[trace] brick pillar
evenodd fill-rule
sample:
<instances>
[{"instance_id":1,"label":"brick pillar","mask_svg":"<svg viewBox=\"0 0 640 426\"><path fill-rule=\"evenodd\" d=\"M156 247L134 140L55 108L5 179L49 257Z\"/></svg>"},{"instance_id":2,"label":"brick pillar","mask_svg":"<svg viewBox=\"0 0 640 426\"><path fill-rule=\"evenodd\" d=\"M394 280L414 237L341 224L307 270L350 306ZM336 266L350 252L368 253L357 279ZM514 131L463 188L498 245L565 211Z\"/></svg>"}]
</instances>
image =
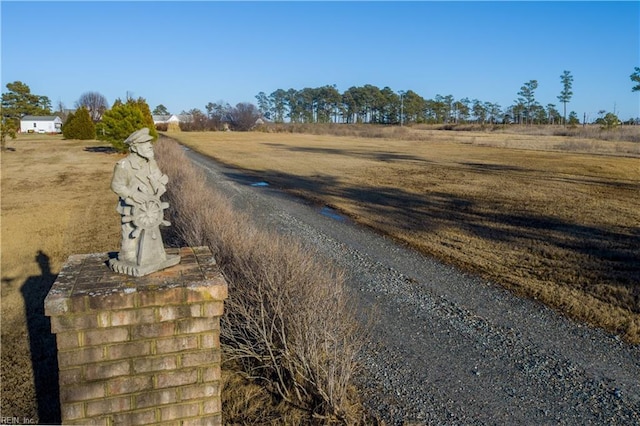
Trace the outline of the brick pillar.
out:
<instances>
[{"instance_id":1,"label":"brick pillar","mask_svg":"<svg viewBox=\"0 0 640 426\"><path fill-rule=\"evenodd\" d=\"M57 341L62 422L66 424L126 425L147 424L221 425L220 366L219 320L223 312L223 302L227 295L227 286L207 247L167 249L167 254L181 254L181 263L173 267L142 277L133 277L114 273L106 265L108 253L70 256L45 300L45 314L51 318L51 326Z\"/></svg>"}]
</instances>

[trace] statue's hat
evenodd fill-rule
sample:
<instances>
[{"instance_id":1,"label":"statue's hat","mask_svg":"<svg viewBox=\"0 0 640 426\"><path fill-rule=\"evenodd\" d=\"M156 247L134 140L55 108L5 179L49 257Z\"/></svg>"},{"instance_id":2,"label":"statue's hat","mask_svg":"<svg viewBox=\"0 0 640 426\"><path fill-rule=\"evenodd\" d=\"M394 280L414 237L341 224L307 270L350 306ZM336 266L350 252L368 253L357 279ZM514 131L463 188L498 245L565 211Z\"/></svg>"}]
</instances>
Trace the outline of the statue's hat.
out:
<instances>
[{"instance_id":1,"label":"statue's hat","mask_svg":"<svg viewBox=\"0 0 640 426\"><path fill-rule=\"evenodd\" d=\"M124 142L125 144L129 145L142 143L147 142L154 139L149 133L149 129L146 127L132 133Z\"/></svg>"}]
</instances>

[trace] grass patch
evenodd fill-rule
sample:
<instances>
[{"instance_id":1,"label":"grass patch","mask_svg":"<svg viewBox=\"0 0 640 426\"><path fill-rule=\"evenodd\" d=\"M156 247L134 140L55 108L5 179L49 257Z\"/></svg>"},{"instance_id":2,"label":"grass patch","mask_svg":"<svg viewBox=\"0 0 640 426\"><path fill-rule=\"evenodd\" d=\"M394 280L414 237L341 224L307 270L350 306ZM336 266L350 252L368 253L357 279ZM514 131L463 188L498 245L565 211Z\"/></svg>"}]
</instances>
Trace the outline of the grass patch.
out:
<instances>
[{"instance_id":1,"label":"grass patch","mask_svg":"<svg viewBox=\"0 0 640 426\"><path fill-rule=\"evenodd\" d=\"M638 158L627 152L620 153L619 142L554 136L482 132L455 132L426 129L407 129L394 139L394 128L383 128L386 138L285 133L182 133L174 136L186 145L293 193L335 208L359 222L407 243L425 253L501 284L520 294L538 299L572 317L612 331L635 343L640 342L640 234L638 228L637 195L640 191L640 170ZM574 152L584 148L598 153ZM567 152L562 143L570 143Z\"/></svg>"},{"instance_id":2,"label":"grass patch","mask_svg":"<svg viewBox=\"0 0 640 426\"><path fill-rule=\"evenodd\" d=\"M2 416L32 419L37 422L53 424L60 421L55 337L51 335L49 319L44 316L44 299L62 265L71 254L116 250L119 244L119 219L115 211L117 199L109 188L113 166L120 157L89 150L101 147L102 142L63 140L61 136L39 135L19 135L17 139L7 141L10 150L2 152L1 247L1 310L2 317L1 400Z\"/></svg>"}]
</instances>

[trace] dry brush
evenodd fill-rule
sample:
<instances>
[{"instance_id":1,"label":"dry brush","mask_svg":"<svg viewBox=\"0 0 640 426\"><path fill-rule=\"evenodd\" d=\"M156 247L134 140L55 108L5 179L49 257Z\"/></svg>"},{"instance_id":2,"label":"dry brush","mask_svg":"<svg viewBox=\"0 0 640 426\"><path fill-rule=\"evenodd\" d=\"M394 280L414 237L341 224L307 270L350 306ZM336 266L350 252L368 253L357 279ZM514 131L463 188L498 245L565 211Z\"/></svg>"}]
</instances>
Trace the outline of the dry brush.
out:
<instances>
[{"instance_id":1,"label":"dry brush","mask_svg":"<svg viewBox=\"0 0 640 426\"><path fill-rule=\"evenodd\" d=\"M229 295L221 327L221 339L226 361L241 367L244 376L265 387L279 400L306 411L310 417L320 422L355 423L362 415L351 384L356 367L356 357L362 339L340 271L294 239L257 227L246 214L235 209L227 198L207 184L204 175L191 164L176 143L163 138L157 145L156 150L161 169L169 175L171 183L167 194L175 236L181 241L191 246L206 245L211 248L229 284Z\"/></svg>"}]
</instances>

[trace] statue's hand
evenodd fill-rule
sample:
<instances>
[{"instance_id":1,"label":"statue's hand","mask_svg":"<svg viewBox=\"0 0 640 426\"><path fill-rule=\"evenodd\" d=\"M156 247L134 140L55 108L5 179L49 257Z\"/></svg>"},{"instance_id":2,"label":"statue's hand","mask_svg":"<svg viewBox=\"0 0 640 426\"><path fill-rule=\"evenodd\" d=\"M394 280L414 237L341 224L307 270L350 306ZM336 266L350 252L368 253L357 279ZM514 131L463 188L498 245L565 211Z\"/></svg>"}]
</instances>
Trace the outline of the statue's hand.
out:
<instances>
[{"instance_id":1,"label":"statue's hand","mask_svg":"<svg viewBox=\"0 0 640 426\"><path fill-rule=\"evenodd\" d=\"M141 192L133 192L129 197L125 198L125 203L131 205L140 204L144 202L145 200Z\"/></svg>"}]
</instances>

